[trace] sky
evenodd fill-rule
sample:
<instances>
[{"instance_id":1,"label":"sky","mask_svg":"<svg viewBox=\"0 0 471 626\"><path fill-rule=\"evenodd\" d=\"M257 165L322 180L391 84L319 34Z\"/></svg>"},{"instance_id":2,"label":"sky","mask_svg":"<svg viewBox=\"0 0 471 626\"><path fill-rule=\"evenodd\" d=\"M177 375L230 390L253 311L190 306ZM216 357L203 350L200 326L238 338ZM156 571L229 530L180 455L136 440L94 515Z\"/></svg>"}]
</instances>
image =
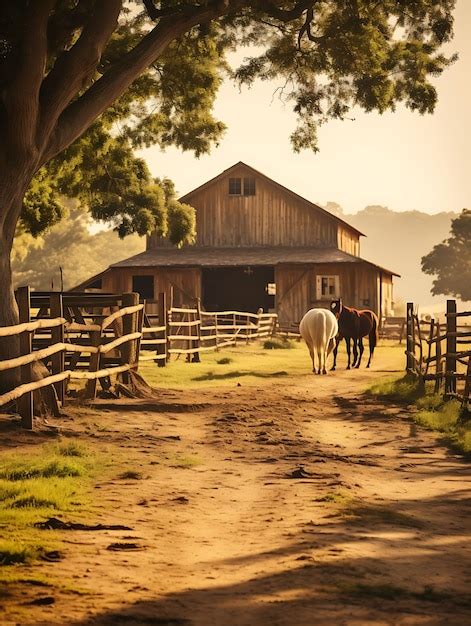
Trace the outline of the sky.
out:
<instances>
[{"instance_id":1,"label":"sky","mask_svg":"<svg viewBox=\"0 0 471 626\"><path fill-rule=\"evenodd\" d=\"M197 158L172 147L164 152L155 147L140 151L155 176L168 176L175 182L178 192L183 195L239 161L243 161L310 200L324 205L329 201L338 202L347 213L355 213L368 205L379 204L396 211L417 210L432 213L443 211L458 211L471 205L470 145L471 141L471 0L458 0L455 15L455 37L445 50L448 54L458 51L459 59L435 82L440 97L434 114L423 116L398 106L396 113L378 114L355 111L353 121L332 121L322 126L319 132L319 153L304 151L295 155L290 145L289 136L295 126L295 116L289 107L272 96L278 83L259 83L250 89L241 90L228 80L223 83L216 104L216 115L229 127L218 147L214 147L210 154Z\"/></svg>"}]
</instances>

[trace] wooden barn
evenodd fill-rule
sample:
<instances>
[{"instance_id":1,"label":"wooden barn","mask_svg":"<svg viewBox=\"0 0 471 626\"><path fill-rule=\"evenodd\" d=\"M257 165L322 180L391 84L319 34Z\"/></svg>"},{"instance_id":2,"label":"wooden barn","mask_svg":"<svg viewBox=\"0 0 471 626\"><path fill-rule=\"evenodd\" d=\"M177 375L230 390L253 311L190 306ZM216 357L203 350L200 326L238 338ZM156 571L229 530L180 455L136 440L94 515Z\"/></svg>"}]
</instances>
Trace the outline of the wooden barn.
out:
<instances>
[{"instance_id":1,"label":"wooden barn","mask_svg":"<svg viewBox=\"0 0 471 626\"><path fill-rule=\"evenodd\" d=\"M360 258L360 238L363 234L343 220L300 196L244 163L239 162L181 198L196 209L197 239L195 244L176 249L166 240L153 234L148 237L146 251L111 266L100 274L77 286L76 290L97 289L107 292L138 291L147 302L151 313L158 293L164 291L175 306L191 304L199 297L205 310L225 310L256 311L260 306L266 311L277 311L281 324L298 322L308 308L328 306L332 299L342 297L345 304L374 310L382 317L393 313L392 286L394 272Z\"/></svg>"}]
</instances>

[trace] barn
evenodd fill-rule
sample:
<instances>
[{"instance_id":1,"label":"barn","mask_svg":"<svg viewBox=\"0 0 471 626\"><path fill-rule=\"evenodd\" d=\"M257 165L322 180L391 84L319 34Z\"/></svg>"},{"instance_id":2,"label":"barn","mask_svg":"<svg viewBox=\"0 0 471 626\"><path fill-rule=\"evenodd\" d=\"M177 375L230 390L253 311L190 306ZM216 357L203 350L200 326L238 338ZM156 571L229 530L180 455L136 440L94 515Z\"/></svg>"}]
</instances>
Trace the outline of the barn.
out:
<instances>
[{"instance_id":1,"label":"barn","mask_svg":"<svg viewBox=\"0 0 471 626\"><path fill-rule=\"evenodd\" d=\"M276 311L282 324L298 322L308 308L328 306L332 299L342 297L345 304L361 308L370 308L383 317L393 313L393 277L399 275L360 257L360 238L364 234L343 220L302 197L246 164L240 161L179 199L196 209L197 237L195 244L176 249L165 239L153 234L148 237L145 252L111 265L108 269L77 286L76 290L97 289L107 292L137 291L146 301L149 312L153 312L158 292L164 292L175 307L191 304L199 297L205 310L229 310L256 311L261 307L266 311Z\"/></svg>"}]
</instances>

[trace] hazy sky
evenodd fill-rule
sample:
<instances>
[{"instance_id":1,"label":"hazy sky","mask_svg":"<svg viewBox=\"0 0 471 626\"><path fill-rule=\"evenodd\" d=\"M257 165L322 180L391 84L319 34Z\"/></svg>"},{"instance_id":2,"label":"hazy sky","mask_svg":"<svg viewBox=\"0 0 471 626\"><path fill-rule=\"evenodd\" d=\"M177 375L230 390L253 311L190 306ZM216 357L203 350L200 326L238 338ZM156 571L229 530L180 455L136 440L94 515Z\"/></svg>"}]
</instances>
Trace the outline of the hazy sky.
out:
<instances>
[{"instance_id":1,"label":"hazy sky","mask_svg":"<svg viewBox=\"0 0 471 626\"><path fill-rule=\"evenodd\" d=\"M295 125L295 117L290 108L271 96L278 84L263 83L242 91L227 80L221 88L216 107L216 114L229 127L219 147L212 150L211 154L197 159L192 154L173 149L161 152L157 147L142 151L154 175L166 175L173 179L180 194L184 194L238 161L243 161L311 200L322 204L335 200L348 212L355 212L370 204L380 204L399 211L415 209L432 213L443 211L457 211L470 206L471 188L471 0L458 0L455 16L455 38L446 51L459 53L460 59L436 81L440 98L434 115L421 116L402 107L395 112L382 115L358 111L354 112L354 121L332 121L321 127L319 134L320 151L316 154L306 151L296 154L291 150L289 136Z\"/></svg>"}]
</instances>

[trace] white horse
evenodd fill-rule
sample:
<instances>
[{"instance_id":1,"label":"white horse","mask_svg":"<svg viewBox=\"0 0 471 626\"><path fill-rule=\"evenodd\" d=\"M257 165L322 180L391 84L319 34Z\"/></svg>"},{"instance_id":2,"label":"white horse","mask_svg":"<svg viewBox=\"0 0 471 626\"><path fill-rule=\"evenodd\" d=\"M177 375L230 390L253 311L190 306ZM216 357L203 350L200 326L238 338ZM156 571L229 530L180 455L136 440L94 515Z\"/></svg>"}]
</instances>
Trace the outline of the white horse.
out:
<instances>
[{"instance_id":1,"label":"white horse","mask_svg":"<svg viewBox=\"0 0 471 626\"><path fill-rule=\"evenodd\" d=\"M309 310L304 316L300 323L300 333L306 343L309 350L313 366L313 372L316 373L315 360L314 353L317 352L319 366L317 374L326 374L326 361L328 356L335 346L335 339L338 333L338 323L336 317L330 310L318 308Z\"/></svg>"}]
</instances>

